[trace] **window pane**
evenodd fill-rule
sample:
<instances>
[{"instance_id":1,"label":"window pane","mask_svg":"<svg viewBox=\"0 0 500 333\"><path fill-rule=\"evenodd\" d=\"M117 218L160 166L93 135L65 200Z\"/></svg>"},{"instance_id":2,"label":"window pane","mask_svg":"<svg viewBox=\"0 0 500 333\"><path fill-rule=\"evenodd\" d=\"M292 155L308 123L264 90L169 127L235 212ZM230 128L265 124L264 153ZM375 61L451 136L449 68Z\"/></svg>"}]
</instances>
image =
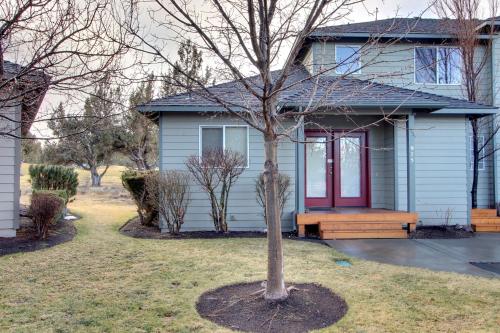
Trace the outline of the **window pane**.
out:
<instances>
[{"instance_id":1,"label":"window pane","mask_svg":"<svg viewBox=\"0 0 500 333\"><path fill-rule=\"evenodd\" d=\"M438 56L439 70L439 84L461 84L461 54L459 48L439 48Z\"/></svg>"},{"instance_id":2,"label":"window pane","mask_svg":"<svg viewBox=\"0 0 500 333\"><path fill-rule=\"evenodd\" d=\"M357 72L360 68L360 61L359 46L336 46L336 52L335 56L336 60L336 73L341 74Z\"/></svg>"},{"instance_id":3,"label":"window pane","mask_svg":"<svg viewBox=\"0 0 500 333\"><path fill-rule=\"evenodd\" d=\"M436 60L436 48L419 48L421 47L415 49L415 78L417 83L436 83L436 73L437 69Z\"/></svg>"},{"instance_id":4,"label":"window pane","mask_svg":"<svg viewBox=\"0 0 500 333\"><path fill-rule=\"evenodd\" d=\"M341 197L360 197L361 193L361 171L360 138L348 137L340 138L340 167Z\"/></svg>"},{"instance_id":5,"label":"window pane","mask_svg":"<svg viewBox=\"0 0 500 333\"><path fill-rule=\"evenodd\" d=\"M306 152L306 193L307 197L326 197L326 161L327 152L326 147L326 137L307 137Z\"/></svg>"},{"instance_id":6,"label":"window pane","mask_svg":"<svg viewBox=\"0 0 500 333\"><path fill-rule=\"evenodd\" d=\"M225 136L226 143L225 148L234 152L239 152L244 156L246 162L247 156L247 127L226 127L226 138Z\"/></svg>"},{"instance_id":7,"label":"window pane","mask_svg":"<svg viewBox=\"0 0 500 333\"><path fill-rule=\"evenodd\" d=\"M206 128L202 128L202 156L207 150L212 149L210 150L218 149L222 150L223 148L223 128L218 128L204 127Z\"/></svg>"}]
</instances>

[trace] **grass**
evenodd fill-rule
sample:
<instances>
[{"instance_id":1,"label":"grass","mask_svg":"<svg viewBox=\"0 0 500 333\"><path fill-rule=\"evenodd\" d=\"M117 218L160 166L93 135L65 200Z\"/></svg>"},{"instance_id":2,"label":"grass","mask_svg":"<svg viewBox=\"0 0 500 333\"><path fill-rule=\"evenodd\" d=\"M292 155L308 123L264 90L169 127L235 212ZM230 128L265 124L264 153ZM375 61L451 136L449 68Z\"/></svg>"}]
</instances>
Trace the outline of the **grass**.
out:
<instances>
[{"instance_id":1,"label":"grass","mask_svg":"<svg viewBox=\"0 0 500 333\"><path fill-rule=\"evenodd\" d=\"M172 241L131 239L116 232L122 223L134 215L134 207L121 201L104 201L91 195L82 195L71 204L71 210L84 218L76 222L79 234L73 241L42 251L0 257L0 332L201 332L228 331L198 317L194 306L199 295L205 291L226 284L264 279L266 270L265 239L176 240ZM316 282L330 288L344 297L349 305L348 314L341 321L323 332L500 332L500 279L491 279L380 264L351 258L352 267L335 266L335 261L346 257L324 245L286 240L284 244L286 258L285 269L287 281L304 282Z\"/></svg>"}]
</instances>

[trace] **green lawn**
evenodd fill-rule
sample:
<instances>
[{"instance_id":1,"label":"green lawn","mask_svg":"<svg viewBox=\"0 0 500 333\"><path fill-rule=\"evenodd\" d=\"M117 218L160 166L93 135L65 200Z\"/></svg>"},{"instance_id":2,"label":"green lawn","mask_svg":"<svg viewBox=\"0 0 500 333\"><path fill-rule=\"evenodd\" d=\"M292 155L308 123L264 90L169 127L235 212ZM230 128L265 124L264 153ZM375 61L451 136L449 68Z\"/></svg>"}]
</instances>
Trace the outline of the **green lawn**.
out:
<instances>
[{"instance_id":1,"label":"green lawn","mask_svg":"<svg viewBox=\"0 0 500 333\"><path fill-rule=\"evenodd\" d=\"M144 240L128 238L116 232L122 223L134 215L134 207L122 201L106 201L92 195L82 195L71 204L71 210L84 217L77 222L78 234L75 240L43 251L0 257L0 332L202 332L227 331L199 317L195 310L195 303L199 295L209 289L235 282L260 280L266 277L265 239L187 240ZM349 305L348 314L338 323L323 332L500 332L500 279L490 279L387 265L352 259L354 265L349 268L335 266L334 261L345 256L323 245L287 240L285 244L286 276L289 281L321 283L343 296Z\"/></svg>"}]
</instances>

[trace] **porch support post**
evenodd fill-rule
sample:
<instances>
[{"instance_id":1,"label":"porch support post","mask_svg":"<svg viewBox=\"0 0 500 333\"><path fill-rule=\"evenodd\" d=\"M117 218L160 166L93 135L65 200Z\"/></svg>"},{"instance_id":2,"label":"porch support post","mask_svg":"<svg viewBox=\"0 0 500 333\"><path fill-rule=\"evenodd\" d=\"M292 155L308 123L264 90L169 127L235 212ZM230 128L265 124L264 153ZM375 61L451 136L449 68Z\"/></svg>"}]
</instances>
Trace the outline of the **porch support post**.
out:
<instances>
[{"instance_id":1,"label":"porch support post","mask_svg":"<svg viewBox=\"0 0 500 333\"><path fill-rule=\"evenodd\" d=\"M305 139L304 130L304 126L303 124L297 129L297 133L296 135L297 139L296 146L296 209L297 213L305 213L305 148L303 143Z\"/></svg>"},{"instance_id":2,"label":"porch support post","mask_svg":"<svg viewBox=\"0 0 500 333\"><path fill-rule=\"evenodd\" d=\"M415 200L415 156L414 133L415 115L412 113L407 116L406 132L407 166L407 212L415 212L416 207Z\"/></svg>"}]
</instances>

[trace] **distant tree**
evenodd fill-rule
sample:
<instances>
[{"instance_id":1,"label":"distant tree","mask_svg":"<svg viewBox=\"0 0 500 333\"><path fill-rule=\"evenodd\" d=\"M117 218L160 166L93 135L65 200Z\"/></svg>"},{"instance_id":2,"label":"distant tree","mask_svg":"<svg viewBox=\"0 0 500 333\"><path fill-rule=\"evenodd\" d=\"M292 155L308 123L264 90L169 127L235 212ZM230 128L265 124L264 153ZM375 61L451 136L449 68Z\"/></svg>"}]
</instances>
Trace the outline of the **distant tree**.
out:
<instances>
[{"instance_id":1,"label":"distant tree","mask_svg":"<svg viewBox=\"0 0 500 333\"><path fill-rule=\"evenodd\" d=\"M101 180L110 166L115 147L119 125L114 119L113 115L117 113L117 102L120 97L120 91L111 87L109 81L105 80L96 85L94 94L85 100L84 110L82 115L75 117L65 111L62 103L57 107L49 124L49 127L59 139L57 143L50 146L51 154L56 161L51 162L67 164L74 164L90 172L92 186L97 187L101 185ZM105 167L102 172L97 171L99 167Z\"/></svg>"},{"instance_id":2,"label":"distant tree","mask_svg":"<svg viewBox=\"0 0 500 333\"><path fill-rule=\"evenodd\" d=\"M199 81L203 84L208 84L212 77L211 69L209 67L203 68L203 54L191 40L188 39L181 42L177 53L179 58L164 79L162 86L162 95L164 96L173 95L191 90L200 84L195 81ZM183 73L189 73L188 76L181 74Z\"/></svg>"},{"instance_id":3,"label":"distant tree","mask_svg":"<svg viewBox=\"0 0 500 333\"><path fill-rule=\"evenodd\" d=\"M30 163L40 163L42 159L42 145L40 141L35 139L35 137L30 131L25 137L25 139L21 141L22 153L22 158L23 162Z\"/></svg>"},{"instance_id":4,"label":"distant tree","mask_svg":"<svg viewBox=\"0 0 500 333\"><path fill-rule=\"evenodd\" d=\"M157 135L158 129L152 120L137 111L136 107L141 104L146 103L152 100L154 96L154 82L155 78L153 74L150 74L147 81L140 84L132 93L129 98L129 106L124 115L122 121L122 126L119 132L118 139L116 143L116 148L128 157L136 166L138 170L149 170L155 163L157 155Z\"/></svg>"}]
</instances>

